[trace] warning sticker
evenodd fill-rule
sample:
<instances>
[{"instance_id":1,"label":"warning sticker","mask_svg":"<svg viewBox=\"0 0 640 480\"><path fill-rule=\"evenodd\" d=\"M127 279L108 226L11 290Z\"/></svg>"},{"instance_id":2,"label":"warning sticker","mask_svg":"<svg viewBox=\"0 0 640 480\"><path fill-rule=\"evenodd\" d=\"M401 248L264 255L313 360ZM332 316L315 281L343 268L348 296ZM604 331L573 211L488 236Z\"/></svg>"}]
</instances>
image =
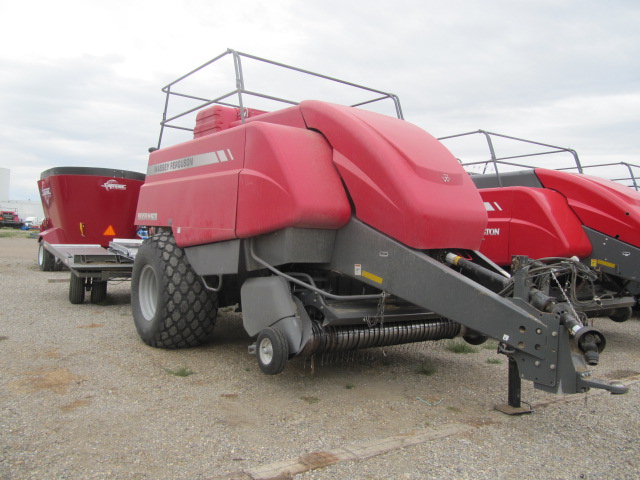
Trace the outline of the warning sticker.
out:
<instances>
[{"instance_id":1,"label":"warning sticker","mask_svg":"<svg viewBox=\"0 0 640 480\"><path fill-rule=\"evenodd\" d=\"M607 267L614 269L616 268L616 264L603 260L595 259L591 259L591 267L595 268L599 265Z\"/></svg>"},{"instance_id":2,"label":"warning sticker","mask_svg":"<svg viewBox=\"0 0 640 480\"><path fill-rule=\"evenodd\" d=\"M382 277L380 277L370 272L364 271L362 271L362 276L376 283L381 284L382 284L383 280Z\"/></svg>"},{"instance_id":3,"label":"warning sticker","mask_svg":"<svg viewBox=\"0 0 640 480\"><path fill-rule=\"evenodd\" d=\"M362 274L362 265L360 264L355 264L354 267L354 275L359 276L363 275Z\"/></svg>"}]
</instances>

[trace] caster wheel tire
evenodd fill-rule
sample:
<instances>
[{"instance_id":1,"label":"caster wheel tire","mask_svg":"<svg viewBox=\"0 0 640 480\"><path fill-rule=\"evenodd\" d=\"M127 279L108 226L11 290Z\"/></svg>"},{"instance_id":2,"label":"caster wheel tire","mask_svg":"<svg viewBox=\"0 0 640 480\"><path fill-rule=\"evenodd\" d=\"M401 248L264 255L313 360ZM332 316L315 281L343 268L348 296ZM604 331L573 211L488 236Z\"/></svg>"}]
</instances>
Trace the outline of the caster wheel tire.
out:
<instances>
[{"instance_id":1,"label":"caster wheel tire","mask_svg":"<svg viewBox=\"0 0 640 480\"><path fill-rule=\"evenodd\" d=\"M263 373L271 375L275 375L281 372L285 366L289 356L289 349L287 340L283 333L273 328L269 327L261 331L258 336L256 344L256 354L259 366Z\"/></svg>"}]
</instances>

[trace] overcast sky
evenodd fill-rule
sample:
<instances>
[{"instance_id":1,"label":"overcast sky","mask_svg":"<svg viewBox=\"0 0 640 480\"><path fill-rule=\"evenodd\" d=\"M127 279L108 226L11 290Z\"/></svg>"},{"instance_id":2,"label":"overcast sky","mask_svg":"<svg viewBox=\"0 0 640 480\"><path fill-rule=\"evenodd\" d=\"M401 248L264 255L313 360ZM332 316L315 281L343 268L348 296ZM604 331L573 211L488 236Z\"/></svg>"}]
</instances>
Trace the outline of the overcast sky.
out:
<instances>
[{"instance_id":1,"label":"overcast sky","mask_svg":"<svg viewBox=\"0 0 640 480\"><path fill-rule=\"evenodd\" d=\"M638 1L565 0L444 1L418 0L314 1L112 0L108 2L32 0L28 2L0 1L0 167L11 168L11 199L16 200L39 199L36 184L41 172L54 166L99 166L145 172L149 147L156 144L164 101L161 87L229 48L304 68L399 95L406 119L437 137L482 129L576 149L583 163L623 161L640 164L640 5Z\"/></svg>"}]
</instances>

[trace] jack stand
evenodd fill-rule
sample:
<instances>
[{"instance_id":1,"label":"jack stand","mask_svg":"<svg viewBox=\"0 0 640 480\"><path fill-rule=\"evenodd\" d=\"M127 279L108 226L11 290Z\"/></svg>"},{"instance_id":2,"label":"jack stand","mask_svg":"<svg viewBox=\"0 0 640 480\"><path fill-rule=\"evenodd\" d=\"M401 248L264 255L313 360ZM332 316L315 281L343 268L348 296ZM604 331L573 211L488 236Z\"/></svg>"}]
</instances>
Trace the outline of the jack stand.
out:
<instances>
[{"instance_id":1,"label":"jack stand","mask_svg":"<svg viewBox=\"0 0 640 480\"><path fill-rule=\"evenodd\" d=\"M508 404L495 405L495 409L508 415L519 415L531 413L534 411L530 408L523 408L521 405L521 380L518 367L517 362L512 356L508 356L509 361L508 366Z\"/></svg>"}]
</instances>

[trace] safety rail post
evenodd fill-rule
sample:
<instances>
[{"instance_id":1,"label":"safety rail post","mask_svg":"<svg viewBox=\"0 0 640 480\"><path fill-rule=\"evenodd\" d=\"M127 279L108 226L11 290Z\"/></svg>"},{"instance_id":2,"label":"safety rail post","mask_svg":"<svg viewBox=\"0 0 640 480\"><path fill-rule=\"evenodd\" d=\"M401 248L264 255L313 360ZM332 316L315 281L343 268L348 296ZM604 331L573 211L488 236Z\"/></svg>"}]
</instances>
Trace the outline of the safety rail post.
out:
<instances>
[{"instance_id":1,"label":"safety rail post","mask_svg":"<svg viewBox=\"0 0 640 480\"><path fill-rule=\"evenodd\" d=\"M576 151L572 149L563 149L566 151L572 154L574 158L578 171L580 174L584 174L583 168L579 159L578 155Z\"/></svg>"},{"instance_id":2,"label":"safety rail post","mask_svg":"<svg viewBox=\"0 0 640 480\"><path fill-rule=\"evenodd\" d=\"M638 191L638 185L636 181L636 178L632 170L631 165L625 162L621 162L622 164L626 166L629 172L630 178L633 184L634 189L637 191Z\"/></svg>"},{"instance_id":3,"label":"safety rail post","mask_svg":"<svg viewBox=\"0 0 640 480\"><path fill-rule=\"evenodd\" d=\"M484 135L487 141L488 147L490 152L491 160L492 161L499 186L503 187L500 175L498 169L498 164L493 144L491 138L491 134L483 130L479 130L478 132ZM486 171L486 164L485 166L485 173Z\"/></svg>"},{"instance_id":4,"label":"safety rail post","mask_svg":"<svg viewBox=\"0 0 640 480\"><path fill-rule=\"evenodd\" d=\"M238 97L238 103L240 111L240 118L242 123L245 123L246 113L244 110L243 103L242 94L245 90L244 89L244 81L241 61L240 54L234 50L229 50L233 56L235 73L236 77L236 90Z\"/></svg>"},{"instance_id":5,"label":"safety rail post","mask_svg":"<svg viewBox=\"0 0 640 480\"><path fill-rule=\"evenodd\" d=\"M396 111L398 118L404 120L403 112L401 106L400 101L398 96L394 94L390 94L390 97L394 103L396 110Z\"/></svg>"},{"instance_id":6,"label":"safety rail post","mask_svg":"<svg viewBox=\"0 0 640 480\"><path fill-rule=\"evenodd\" d=\"M162 117L161 126L160 132L157 145L157 149L160 149L161 144L166 121L167 114L169 101L169 98L171 94L170 91L170 86L166 86L166 95L164 109Z\"/></svg>"}]
</instances>

